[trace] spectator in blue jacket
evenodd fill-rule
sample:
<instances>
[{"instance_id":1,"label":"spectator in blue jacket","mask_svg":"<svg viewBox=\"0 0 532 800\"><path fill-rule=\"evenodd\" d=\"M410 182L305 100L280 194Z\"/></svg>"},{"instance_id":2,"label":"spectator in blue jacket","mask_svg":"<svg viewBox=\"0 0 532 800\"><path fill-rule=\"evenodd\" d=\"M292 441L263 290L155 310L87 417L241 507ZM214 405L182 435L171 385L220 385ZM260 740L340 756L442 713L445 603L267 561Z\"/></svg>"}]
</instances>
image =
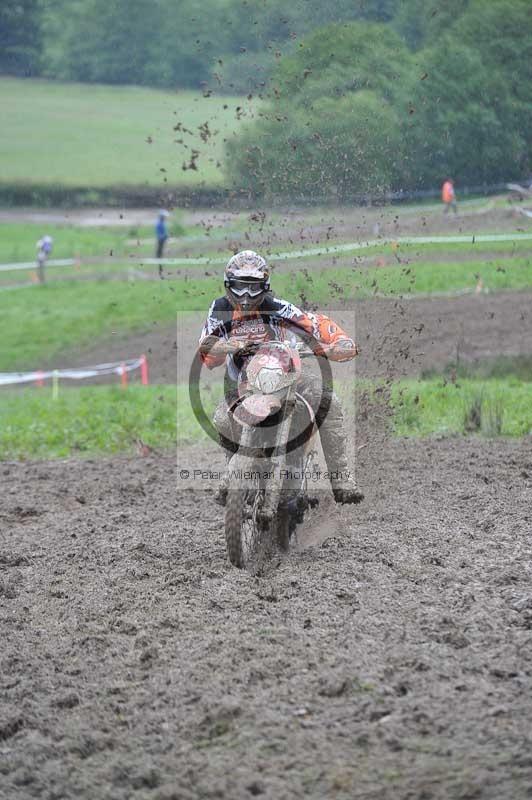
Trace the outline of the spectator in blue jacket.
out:
<instances>
[{"instance_id":1,"label":"spectator in blue jacket","mask_svg":"<svg viewBox=\"0 0 532 800\"><path fill-rule=\"evenodd\" d=\"M155 228L157 245L156 250L156 258L162 258L164 250L165 243L168 238L168 230L166 221L169 216L169 212L165 210L160 210Z\"/></svg>"}]
</instances>

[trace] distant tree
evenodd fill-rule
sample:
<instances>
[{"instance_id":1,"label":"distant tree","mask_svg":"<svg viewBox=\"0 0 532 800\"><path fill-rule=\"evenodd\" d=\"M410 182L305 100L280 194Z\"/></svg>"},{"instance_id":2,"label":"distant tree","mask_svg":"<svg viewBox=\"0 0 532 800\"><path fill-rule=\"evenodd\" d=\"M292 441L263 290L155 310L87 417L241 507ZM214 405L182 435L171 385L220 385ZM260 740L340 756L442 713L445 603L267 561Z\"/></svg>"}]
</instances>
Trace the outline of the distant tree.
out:
<instances>
[{"instance_id":1,"label":"distant tree","mask_svg":"<svg viewBox=\"0 0 532 800\"><path fill-rule=\"evenodd\" d=\"M401 40L388 26L372 23L346 23L330 25L310 35L296 52L282 60L273 76L272 89L280 92L281 100L306 106L318 97L343 97L346 93L368 90L376 91L388 100L399 98L403 91L411 66L409 53Z\"/></svg>"},{"instance_id":2,"label":"distant tree","mask_svg":"<svg viewBox=\"0 0 532 800\"><path fill-rule=\"evenodd\" d=\"M202 12L192 0L117 0L45 0L46 71L49 76L91 82L144 84L169 87L184 86L198 86L208 78L214 54L223 51L226 41L218 12L219 0L210 0L210 14Z\"/></svg>"},{"instance_id":3,"label":"distant tree","mask_svg":"<svg viewBox=\"0 0 532 800\"><path fill-rule=\"evenodd\" d=\"M436 43L439 37L448 30L465 11L470 4L470 0L429 0L404 0L398 6L396 14L392 22L392 26L405 40L413 50L417 50L424 46Z\"/></svg>"},{"instance_id":4,"label":"distant tree","mask_svg":"<svg viewBox=\"0 0 532 800\"><path fill-rule=\"evenodd\" d=\"M350 197L357 194L383 191L397 180L403 169L400 114L393 108L406 104L402 92L410 66L410 56L397 36L383 26L372 23L350 23L330 26L311 35L297 52L281 60L271 82L271 105L261 112L262 118L228 145L228 170L235 183L260 193L275 194Z\"/></svg>"},{"instance_id":5,"label":"distant tree","mask_svg":"<svg viewBox=\"0 0 532 800\"><path fill-rule=\"evenodd\" d=\"M399 128L393 111L389 105L372 92L350 93L340 101L321 97L314 105L315 117L312 122L301 108L284 118L271 118L260 128L259 133L248 131L245 135L230 143L228 156L232 176L238 185L264 196L284 195L299 199L320 198L352 199L357 196L382 193L389 188L400 165L401 142Z\"/></svg>"},{"instance_id":6,"label":"distant tree","mask_svg":"<svg viewBox=\"0 0 532 800\"><path fill-rule=\"evenodd\" d=\"M159 4L144 0L56 0L50 4L46 20L46 44L48 48L46 71L54 76L82 81L112 83L142 83L149 50L159 29Z\"/></svg>"},{"instance_id":7,"label":"distant tree","mask_svg":"<svg viewBox=\"0 0 532 800\"><path fill-rule=\"evenodd\" d=\"M400 4L399 0L337 0L333 3L325 3L320 0L294 0L288 3L284 0L223 0L223 26L229 35L227 48L222 64L215 63L212 72L221 77L224 89L245 91L262 89L281 58L295 51L303 38L314 31L330 24L362 20L384 22L391 20Z\"/></svg>"},{"instance_id":8,"label":"distant tree","mask_svg":"<svg viewBox=\"0 0 532 800\"><path fill-rule=\"evenodd\" d=\"M458 40L479 52L489 82L497 82L497 90L490 98L503 122L528 139L529 146L532 139L532 3L528 0L471 0L467 13L458 19L452 31Z\"/></svg>"},{"instance_id":9,"label":"distant tree","mask_svg":"<svg viewBox=\"0 0 532 800\"><path fill-rule=\"evenodd\" d=\"M231 30L229 52L237 53L242 48L257 50L274 43L280 46L284 43L299 39L317 29L331 24L361 20L383 22L390 21L400 6L400 0L337 0L333 3L325 3L321 0L293 0L289 3L284 0L222 0L223 23Z\"/></svg>"},{"instance_id":10,"label":"distant tree","mask_svg":"<svg viewBox=\"0 0 532 800\"><path fill-rule=\"evenodd\" d=\"M143 81L152 85L179 87L199 87L210 78L212 64L226 52L232 31L228 29L223 19L219 0L209 0L206 7L199 8L196 0L182 0L178 3L173 0L159 0L159 17L156 31L151 40Z\"/></svg>"},{"instance_id":11,"label":"distant tree","mask_svg":"<svg viewBox=\"0 0 532 800\"><path fill-rule=\"evenodd\" d=\"M0 4L0 72L13 75L22 76L36 75L39 71L42 45L40 20L41 12L38 0L3 0Z\"/></svg>"},{"instance_id":12,"label":"distant tree","mask_svg":"<svg viewBox=\"0 0 532 800\"><path fill-rule=\"evenodd\" d=\"M411 150L416 153L419 179L424 182L439 181L443 175L450 173L463 182L488 184L520 176L531 162L532 131L532 8L527 0L472 0L466 12L440 39L437 44L420 55L424 80L419 80L412 90L414 114L411 131Z\"/></svg>"}]
</instances>

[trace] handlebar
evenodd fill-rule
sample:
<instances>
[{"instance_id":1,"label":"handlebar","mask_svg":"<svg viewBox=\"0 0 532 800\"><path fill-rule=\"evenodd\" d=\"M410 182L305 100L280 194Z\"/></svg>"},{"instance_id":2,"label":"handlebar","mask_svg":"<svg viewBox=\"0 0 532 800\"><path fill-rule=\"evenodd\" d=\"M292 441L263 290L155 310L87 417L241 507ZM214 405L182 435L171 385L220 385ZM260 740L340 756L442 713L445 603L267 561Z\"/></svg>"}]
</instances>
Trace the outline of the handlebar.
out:
<instances>
[{"instance_id":1,"label":"handlebar","mask_svg":"<svg viewBox=\"0 0 532 800\"><path fill-rule=\"evenodd\" d=\"M262 346L266 345L273 346L278 345L282 347L286 347L286 343L278 342L274 340L265 342L263 341L256 341L250 340L246 343L246 347L241 352L242 355L254 355ZM315 353L303 342L299 341L294 348L298 353L301 359L315 357Z\"/></svg>"},{"instance_id":2,"label":"handlebar","mask_svg":"<svg viewBox=\"0 0 532 800\"><path fill-rule=\"evenodd\" d=\"M298 342L295 347L301 359L312 357L316 354L303 342Z\"/></svg>"}]
</instances>

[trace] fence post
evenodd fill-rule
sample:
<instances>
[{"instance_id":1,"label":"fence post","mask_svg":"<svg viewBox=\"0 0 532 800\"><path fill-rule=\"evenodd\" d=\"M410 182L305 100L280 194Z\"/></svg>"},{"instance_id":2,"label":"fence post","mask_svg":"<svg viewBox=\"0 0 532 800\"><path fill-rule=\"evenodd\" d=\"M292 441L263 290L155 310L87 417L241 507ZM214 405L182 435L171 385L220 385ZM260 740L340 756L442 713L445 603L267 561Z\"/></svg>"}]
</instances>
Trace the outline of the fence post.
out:
<instances>
[{"instance_id":1,"label":"fence post","mask_svg":"<svg viewBox=\"0 0 532 800\"><path fill-rule=\"evenodd\" d=\"M59 371L54 369L52 379L52 396L53 400L57 400L59 392Z\"/></svg>"},{"instance_id":2,"label":"fence post","mask_svg":"<svg viewBox=\"0 0 532 800\"><path fill-rule=\"evenodd\" d=\"M128 383L128 379L126 367L124 362L123 361L120 368L121 380L121 385L123 389L127 388Z\"/></svg>"},{"instance_id":3,"label":"fence post","mask_svg":"<svg viewBox=\"0 0 532 800\"><path fill-rule=\"evenodd\" d=\"M45 282L45 271L46 257L43 253L39 253L37 261L37 269L38 281L42 286Z\"/></svg>"},{"instance_id":4,"label":"fence post","mask_svg":"<svg viewBox=\"0 0 532 800\"><path fill-rule=\"evenodd\" d=\"M142 385L149 385L149 375L148 364L146 356L143 354L141 357L141 379Z\"/></svg>"}]
</instances>

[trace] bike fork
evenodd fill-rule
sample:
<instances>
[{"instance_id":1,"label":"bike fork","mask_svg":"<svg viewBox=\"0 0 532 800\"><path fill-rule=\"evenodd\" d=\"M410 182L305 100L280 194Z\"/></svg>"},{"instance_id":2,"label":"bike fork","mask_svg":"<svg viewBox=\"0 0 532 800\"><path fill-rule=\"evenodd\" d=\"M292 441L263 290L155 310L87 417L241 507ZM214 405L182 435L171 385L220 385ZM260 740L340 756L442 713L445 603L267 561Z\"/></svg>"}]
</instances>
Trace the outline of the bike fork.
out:
<instances>
[{"instance_id":1,"label":"bike fork","mask_svg":"<svg viewBox=\"0 0 532 800\"><path fill-rule=\"evenodd\" d=\"M290 398L286 405L285 413L278 432L276 444L277 455L272 456L271 461L271 468L272 475L268 482L268 486L265 497L263 506L260 512L260 517L264 522L268 522L273 519L277 512L281 495L282 483L282 479L281 470L285 467L286 461L286 448L289 437L292 418L293 406L293 402Z\"/></svg>"}]
</instances>

